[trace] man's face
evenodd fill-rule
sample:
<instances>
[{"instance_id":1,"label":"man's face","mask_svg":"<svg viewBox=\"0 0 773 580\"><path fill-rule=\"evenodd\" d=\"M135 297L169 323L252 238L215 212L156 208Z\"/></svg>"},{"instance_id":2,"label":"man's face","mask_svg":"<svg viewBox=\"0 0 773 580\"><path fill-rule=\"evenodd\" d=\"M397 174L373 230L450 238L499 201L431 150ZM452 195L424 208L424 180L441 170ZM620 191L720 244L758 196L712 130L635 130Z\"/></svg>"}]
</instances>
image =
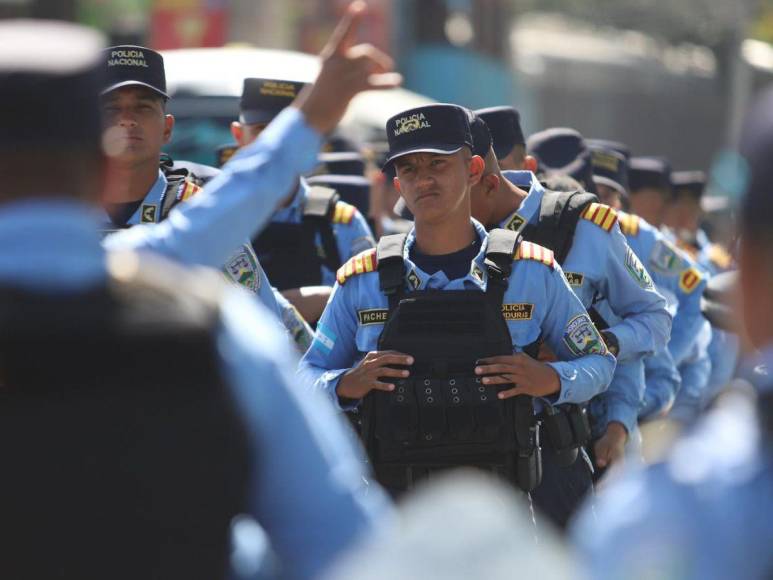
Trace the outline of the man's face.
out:
<instances>
[{"instance_id":1,"label":"man's face","mask_svg":"<svg viewBox=\"0 0 773 580\"><path fill-rule=\"evenodd\" d=\"M469 216L469 189L478 181L483 170L483 160L479 157L471 157L469 150L464 148L459 152L449 155L429 153L415 153L400 157L394 161L397 175L394 181L395 187L401 194L417 222L433 223L442 221L458 212L466 212Z\"/></svg>"},{"instance_id":2,"label":"man's face","mask_svg":"<svg viewBox=\"0 0 773 580\"><path fill-rule=\"evenodd\" d=\"M631 213L638 215L651 224L658 227L662 225L666 202L666 193L659 189L649 188L644 188L632 193L629 197Z\"/></svg>"},{"instance_id":3,"label":"man's face","mask_svg":"<svg viewBox=\"0 0 773 580\"><path fill-rule=\"evenodd\" d=\"M617 210L623 209L620 193L615 189L607 185L599 183L595 184L597 194L601 203L609 206Z\"/></svg>"},{"instance_id":4,"label":"man's face","mask_svg":"<svg viewBox=\"0 0 773 580\"><path fill-rule=\"evenodd\" d=\"M506 156L498 160L500 168L503 170L525 170L524 163L526 156L525 146L519 144L514 146L510 153Z\"/></svg>"},{"instance_id":5,"label":"man's face","mask_svg":"<svg viewBox=\"0 0 773 580\"><path fill-rule=\"evenodd\" d=\"M255 141L263 130L268 126L264 123L260 124L244 124L236 121L231 124L231 129L232 135L240 148L248 145Z\"/></svg>"},{"instance_id":6,"label":"man's face","mask_svg":"<svg viewBox=\"0 0 773 580\"><path fill-rule=\"evenodd\" d=\"M664 223L678 232L683 232L695 234L699 228L702 215L702 210L700 206L700 202L695 198L687 195L681 195L666 207L664 215Z\"/></svg>"},{"instance_id":7,"label":"man's face","mask_svg":"<svg viewBox=\"0 0 773 580\"><path fill-rule=\"evenodd\" d=\"M120 163L132 165L158 160L162 147L170 141L175 118L164 113L164 99L147 88L130 86L113 90L102 99L102 110L105 128L105 147L109 156Z\"/></svg>"}]
</instances>

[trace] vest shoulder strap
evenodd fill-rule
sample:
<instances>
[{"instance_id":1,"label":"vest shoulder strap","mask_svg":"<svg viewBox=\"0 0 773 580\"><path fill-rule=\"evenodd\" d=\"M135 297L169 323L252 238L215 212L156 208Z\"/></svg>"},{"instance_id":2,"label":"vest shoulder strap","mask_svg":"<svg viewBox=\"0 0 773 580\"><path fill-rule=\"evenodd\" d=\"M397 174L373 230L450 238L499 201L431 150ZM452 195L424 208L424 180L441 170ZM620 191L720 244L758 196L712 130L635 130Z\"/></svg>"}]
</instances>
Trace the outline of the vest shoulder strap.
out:
<instances>
[{"instance_id":1,"label":"vest shoulder strap","mask_svg":"<svg viewBox=\"0 0 773 580\"><path fill-rule=\"evenodd\" d=\"M339 285L344 285L348 279L356 275L368 273L376 271L378 264L376 249L369 249L351 258L337 270L336 279Z\"/></svg>"},{"instance_id":2,"label":"vest shoulder strap","mask_svg":"<svg viewBox=\"0 0 773 580\"><path fill-rule=\"evenodd\" d=\"M553 269L556 261L553 251L532 242L522 241L519 245L513 256L513 260L535 260Z\"/></svg>"},{"instance_id":3,"label":"vest shoulder strap","mask_svg":"<svg viewBox=\"0 0 773 580\"><path fill-rule=\"evenodd\" d=\"M502 303L509 284L509 278L512 271L513 258L519 245L519 236L512 230L496 228L491 230L488 234L487 249L484 263L488 271L488 280L486 293L493 302L499 307Z\"/></svg>"},{"instance_id":4,"label":"vest shoulder strap","mask_svg":"<svg viewBox=\"0 0 773 580\"><path fill-rule=\"evenodd\" d=\"M173 169L171 159L167 156L162 156L160 167L164 174L167 180L167 187L164 196L160 214L160 220L166 219L172 208L179 203L188 200L202 189L200 181L187 169L182 167Z\"/></svg>"},{"instance_id":5,"label":"vest shoulder strap","mask_svg":"<svg viewBox=\"0 0 773 580\"><path fill-rule=\"evenodd\" d=\"M640 227L640 219L638 216L624 212L617 212L617 216L620 227L624 235L634 237L638 235Z\"/></svg>"},{"instance_id":6,"label":"vest shoulder strap","mask_svg":"<svg viewBox=\"0 0 773 580\"><path fill-rule=\"evenodd\" d=\"M383 236L379 241L376 251L377 255L377 264L379 275L380 290L387 296L395 295L403 289L404 281L404 265L403 254L404 248L407 238L407 234L395 234L393 235Z\"/></svg>"},{"instance_id":7,"label":"vest shoulder strap","mask_svg":"<svg viewBox=\"0 0 773 580\"><path fill-rule=\"evenodd\" d=\"M337 204L339 200L339 194L333 189L320 186L311 186L308 190L303 212L304 219L308 218L317 219L323 219L327 221L332 221L335 215Z\"/></svg>"}]
</instances>

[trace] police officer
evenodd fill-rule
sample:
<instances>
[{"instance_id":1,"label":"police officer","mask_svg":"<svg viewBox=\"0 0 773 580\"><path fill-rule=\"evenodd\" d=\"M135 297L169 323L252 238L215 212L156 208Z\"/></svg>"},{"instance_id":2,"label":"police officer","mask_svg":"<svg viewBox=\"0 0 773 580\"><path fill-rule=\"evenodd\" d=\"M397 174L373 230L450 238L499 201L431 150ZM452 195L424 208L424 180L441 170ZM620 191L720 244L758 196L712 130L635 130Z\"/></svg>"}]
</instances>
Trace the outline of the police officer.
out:
<instances>
[{"instance_id":1,"label":"police officer","mask_svg":"<svg viewBox=\"0 0 773 580\"><path fill-rule=\"evenodd\" d=\"M475 110L475 114L483 120L489 128L491 135L493 148L501 170L521 170L536 171L536 161L533 156L526 154L526 142L520 120L520 114L513 106L497 106Z\"/></svg>"},{"instance_id":2,"label":"police officer","mask_svg":"<svg viewBox=\"0 0 773 580\"><path fill-rule=\"evenodd\" d=\"M161 154L161 148L171 140L175 117L165 113L167 96L163 56L149 48L136 46L113 46L104 51L106 71L102 103L106 148L111 161L111 179L106 189L103 202L109 221L107 232L143 223L155 223L166 218L176 204L189 199L200 191L201 186L220 172L212 168L203 176L192 173L189 166L174 164L171 159ZM283 322L301 351L305 351L311 340L311 329L296 310L272 288L249 244L245 243L225 262L224 270L230 278L257 295Z\"/></svg>"},{"instance_id":3,"label":"police officer","mask_svg":"<svg viewBox=\"0 0 773 580\"><path fill-rule=\"evenodd\" d=\"M504 472L526 491L533 489L539 479L524 480L524 469L534 476L534 440L529 431L533 406L523 395L538 398L538 409L585 401L605 389L615 362L577 297L571 291L550 251L529 242L518 242L515 233L498 230L488 233L470 214L470 190L482 176L484 161L474 154L467 110L454 105L436 104L400 112L386 123L390 149L386 164L395 166L395 184L415 218L415 226L408 235L383 237L377 249L360 254L339 270L336 287L318 325L315 341L302 360L301 368L315 380L315 385L346 410L363 405L363 432L377 475L394 489L404 489L436 468L458 465L479 465ZM546 364L524 354L541 336L554 351L559 360ZM509 438L505 436L512 427L517 431Z\"/></svg>"},{"instance_id":4,"label":"police officer","mask_svg":"<svg viewBox=\"0 0 773 580\"><path fill-rule=\"evenodd\" d=\"M610 485L593 514L587 512L575 530L575 539L589 566L589 575L594 578L644 577L698 579L742 578L748 580L770 578L773 571L773 555L769 548L773 539L773 493L773 414L771 405L773 353L773 278L770 257L773 247L769 217L773 208L769 185L772 178L770 159L773 154L773 94L767 92L749 114L741 140L741 149L751 173L741 213L740 289L744 328L757 352L749 357L750 379L758 394L756 402L744 393L723 397L705 419L675 446L667 459L645 471L629 472L625 478ZM738 306L729 307L737 314Z\"/></svg>"},{"instance_id":5,"label":"police officer","mask_svg":"<svg viewBox=\"0 0 773 580\"><path fill-rule=\"evenodd\" d=\"M98 104L101 38L93 31L72 25L39 21L0 22L1 119L0 166L4 180L0 204L2 316L2 431L1 534L5 546L0 571L2 578L104 577L224 578L230 550L228 534L230 521L238 512L252 515L267 532L288 577L306 578L318 574L345 546L368 531L387 511L378 490L362 488L359 457L326 402L300 397L289 376L288 342L275 329L269 315L242 292L221 284L219 276L192 273L160 258L137 252L106 252L101 248L92 206L98 204L104 172ZM320 135L344 113L339 104L312 90L275 130L275 137L295 136L319 147ZM347 55L353 23L361 8L353 7L324 63L319 85L336 84L343 88L336 98L347 102L374 70L342 77L340 70L352 67ZM255 167L241 176L273 178L274 185L290 184L297 171L309 168L309 156L289 156L267 137L241 158L244 163L275 164L269 172ZM173 211L169 221L150 227L162 230L149 241L170 240L170 230L196 229L196 212ZM197 205L219 213L213 197L205 194ZM113 244L144 233L141 225L135 234L113 238Z\"/></svg>"},{"instance_id":6,"label":"police officer","mask_svg":"<svg viewBox=\"0 0 773 580\"><path fill-rule=\"evenodd\" d=\"M373 237L363 215L353 206L340 200L333 189L322 187L310 187L303 177L274 215L270 223L253 241L253 246L271 281L300 311L305 318L313 323L318 320L335 279L335 271L352 256L374 245ZM246 78L240 104L240 119L231 124L232 134L241 147L250 144L277 114L290 104L303 87L302 83L278 79Z\"/></svg>"}]
</instances>

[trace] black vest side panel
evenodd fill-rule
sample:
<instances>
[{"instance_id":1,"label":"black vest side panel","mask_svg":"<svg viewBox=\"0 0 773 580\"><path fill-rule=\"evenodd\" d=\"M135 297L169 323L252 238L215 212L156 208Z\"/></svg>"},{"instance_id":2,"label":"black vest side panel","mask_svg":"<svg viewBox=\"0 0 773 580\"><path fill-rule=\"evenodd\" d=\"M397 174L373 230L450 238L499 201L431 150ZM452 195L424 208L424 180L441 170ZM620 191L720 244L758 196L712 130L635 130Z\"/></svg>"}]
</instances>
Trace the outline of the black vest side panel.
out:
<instances>
[{"instance_id":1,"label":"black vest side panel","mask_svg":"<svg viewBox=\"0 0 773 580\"><path fill-rule=\"evenodd\" d=\"M223 579L229 553L229 521L245 509L249 454L244 428L221 376L213 339L217 310L189 296L180 299L167 288L122 283L74 295L36 294L5 288L0 294L0 504L1 578L20 580L46 578L108 579Z\"/></svg>"}]
</instances>

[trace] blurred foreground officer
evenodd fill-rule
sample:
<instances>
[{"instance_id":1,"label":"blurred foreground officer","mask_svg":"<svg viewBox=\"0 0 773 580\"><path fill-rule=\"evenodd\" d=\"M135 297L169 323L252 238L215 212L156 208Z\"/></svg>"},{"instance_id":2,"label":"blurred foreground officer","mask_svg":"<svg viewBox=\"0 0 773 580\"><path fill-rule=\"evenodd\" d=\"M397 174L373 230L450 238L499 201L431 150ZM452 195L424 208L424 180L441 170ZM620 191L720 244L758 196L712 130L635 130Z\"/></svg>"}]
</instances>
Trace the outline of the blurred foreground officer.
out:
<instances>
[{"instance_id":1,"label":"blurred foreground officer","mask_svg":"<svg viewBox=\"0 0 773 580\"><path fill-rule=\"evenodd\" d=\"M220 275L189 271L145 252L105 252L100 245L96 207L105 172L98 107L101 37L86 28L38 21L0 22L0 126L0 170L4 180L0 201L0 359L0 459L4 472L0 482L0 535L3 545L0 578L223 579L228 566L230 522L239 513L251 514L266 531L288 578L308 578L321 572L343 549L390 513L378 489L365 490L359 457L326 400L312 401L292 385L290 347L266 311L237 288L222 285ZM313 90L293 114L325 131L320 115L335 123L342 111ZM318 82L346 65L347 34L339 30ZM189 215L176 209L151 240L169 240L169 232ZM258 142L261 159L270 163L283 149L268 151ZM350 24L358 12L351 7L347 20ZM200 205L214 200L202 193Z\"/></svg>"},{"instance_id":2,"label":"blurred foreground officer","mask_svg":"<svg viewBox=\"0 0 773 580\"><path fill-rule=\"evenodd\" d=\"M757 366L749 378L758 390L757 400L741 394L726 395L686 438L678 443L666 461L642 472L631 473L611 486L600 500L595 514L588 513L576 530L576 539L589 562L591 578L722 579L762 580L773 577L773 426L773 262L773 230L769 227L773 204L769 186L773 178L773 93L767 93L749 115L743 134L741 151L749 165L751 178L743 205L741 224L744 235L741 242L741 300L746 334L758 351L750 363Z\"/></svg>"},{"instance_id":3,"label":"blurred foreground officer","mask_svg":"<svg viewBox=\"0 0 773 580\"><path fill-rule=\"evenodd\" d=\"M548 249L520 240L515 232L498 229L488 232L470 215L470 191L483 174L484 161L474 153L467 110L454 105L434 104L402 112L388 120L386 128L390 147L387 163L396 169L395 185L416 219L411 233L381 238L378 248L358 255L339 270L337 284L319 323L314 343L302 360L302 369L316 380L315 385L345 409L362 407L363 436L379 479L396 492L411 488L415 481L444 468L467 465L493 470L528 492L539 483L540 464L534 411L567 403L582 403L606 388L614 369L614 359ZM530 357L542 337L557 355L558 361L545 364Z\"/></svg>"},{"instance_id":4,"label":"blurred foreground officer","mask_svg":"<svg viewBox=\"0 0 773 580\"><path fill-rule=\"evenodd\" d=\"M353 255L373 247L375 243L365 219L356 207L340 200L340 196L332 187L310 186L302 177L273 215L271 221L259 235L252 240L253 246L272 283L295 305L306 319L313 323L318 320L334 283L336 270ZM276 116L294 100L303 87L303 83L277 79L246 78L244 82L239 121L232 123L232 134L241 147L249 145Z\"/></svg>"}]
</instances>

